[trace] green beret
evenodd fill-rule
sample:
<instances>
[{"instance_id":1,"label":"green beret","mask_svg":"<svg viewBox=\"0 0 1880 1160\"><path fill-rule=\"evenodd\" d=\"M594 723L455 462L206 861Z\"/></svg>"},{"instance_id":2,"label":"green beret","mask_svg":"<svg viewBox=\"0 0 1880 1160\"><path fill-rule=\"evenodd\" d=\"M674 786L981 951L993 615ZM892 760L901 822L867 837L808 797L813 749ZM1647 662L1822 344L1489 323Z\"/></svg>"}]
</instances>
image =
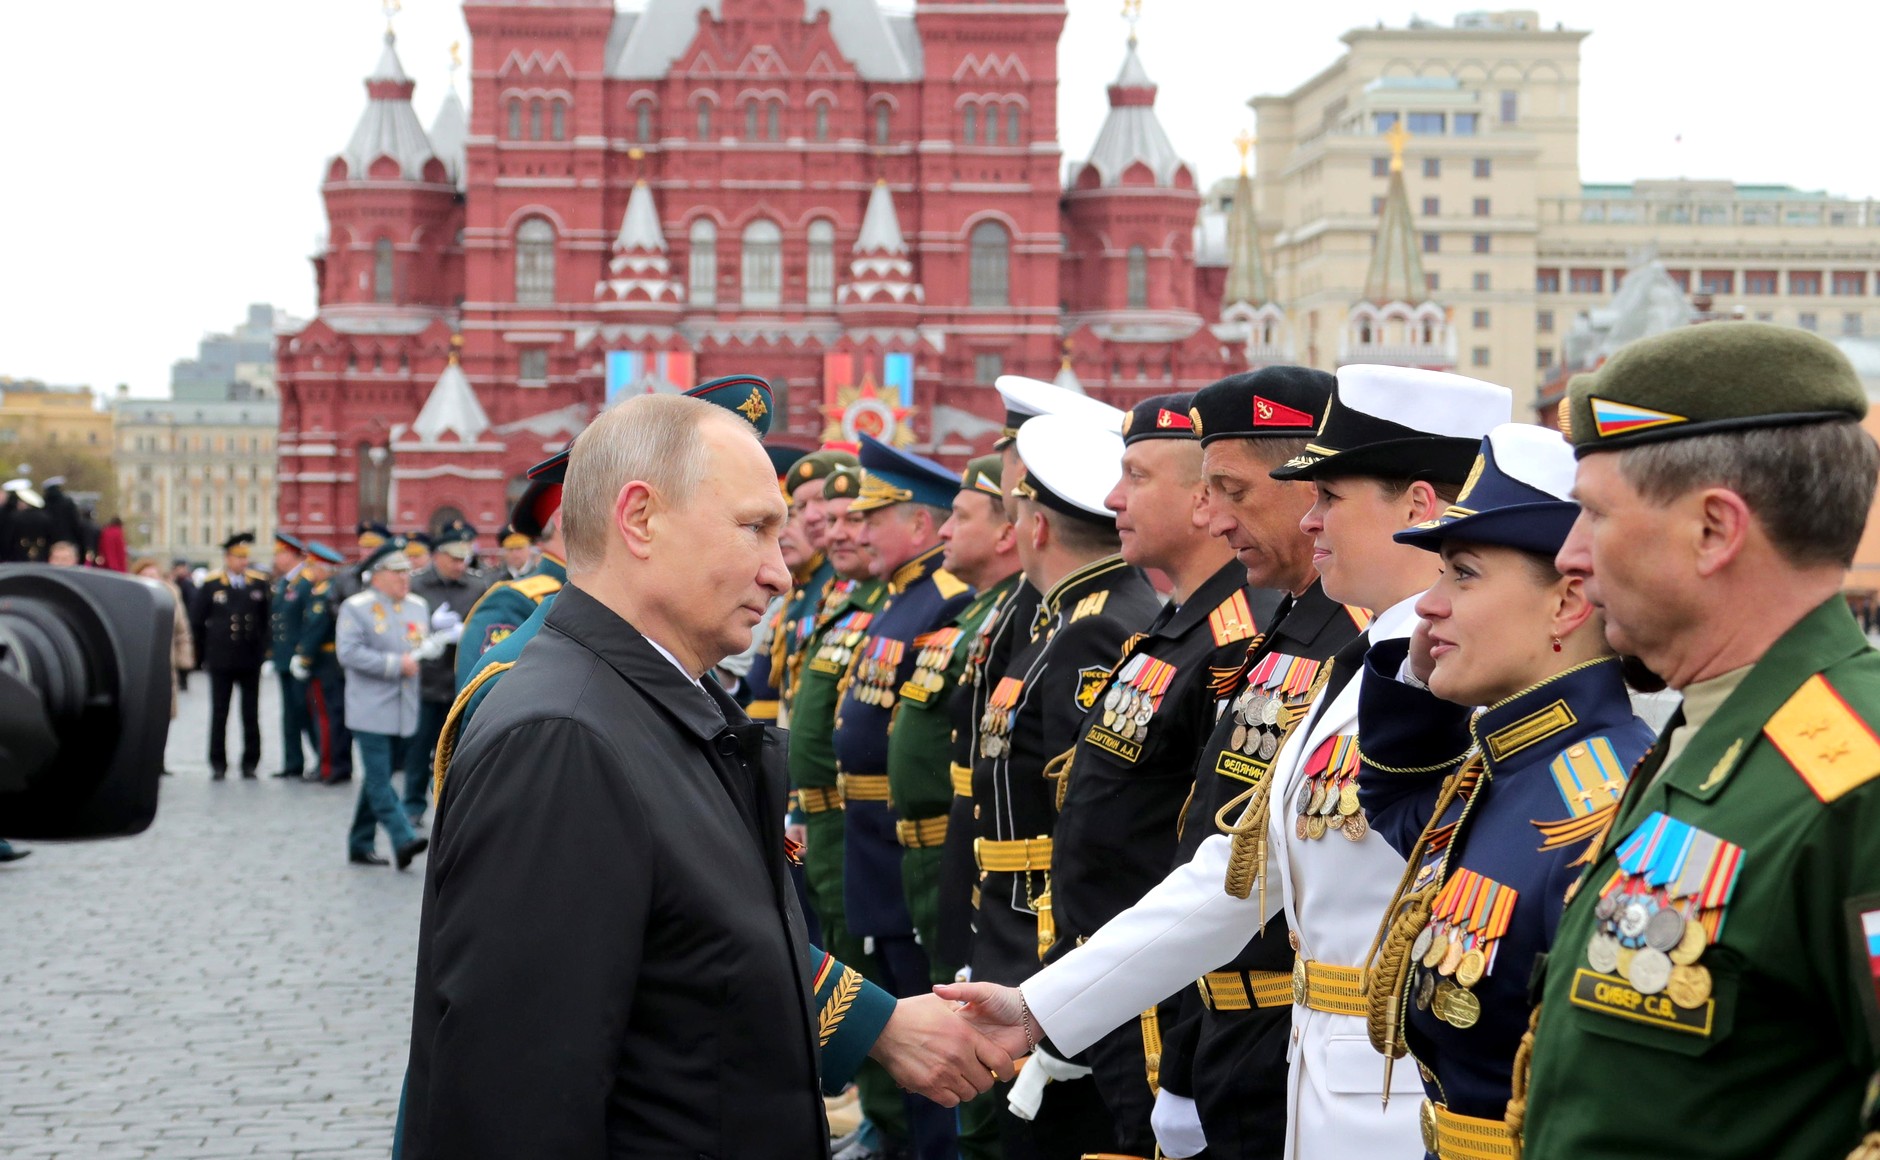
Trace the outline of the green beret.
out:
<instances>
[{"instance_id":1,"label":"green beret","mask_svg":"<svg viewBox=\"0 0 1880 1160\"><path fill-rule=\"evenodd\" d=\"M1569 383L1563 428L1579 455L1716 432L1859 418L1867 413L1867 396L1849 360L1834 344L1807 331L1765 323L1729 322L1683 327L1627 344L1594 373L1576 376Z\"/></svg>"},{"instance_id":2,"label":"green beret","mask_svg":"<svg viewBox=\"0 0 1880 1160\"><path fill-rule=\"evenodd\" d=\"M973 491L1003 499L1002 477L1003 471L1003 456L996 452L970 460L960 478L960 490Z\"/></svg>"},{"instance_id":3,"label":"green beret","mask_svg":"<svg viewBox=\"0 0 1880 1160\"><path fill-rule=\"evenodd\" d=\"M793 494L798 487L816 480L826 479L840 468L857 466L858 460L856 456L845 451L822 449L804 456L791 466L787 474L786 490Z\"/></svg>"},{"instance_id":4,"label":"green beret","mask_svg":"<svg viewBox=\"0 0 1880 1160\"><path fill-rule=\"evenodd\" d=\"M858 464L846 464L829 473L825 481L823 495L825 499L846 499L853 500L859 496L864 475Z\"/></svg>"}]
</instances>

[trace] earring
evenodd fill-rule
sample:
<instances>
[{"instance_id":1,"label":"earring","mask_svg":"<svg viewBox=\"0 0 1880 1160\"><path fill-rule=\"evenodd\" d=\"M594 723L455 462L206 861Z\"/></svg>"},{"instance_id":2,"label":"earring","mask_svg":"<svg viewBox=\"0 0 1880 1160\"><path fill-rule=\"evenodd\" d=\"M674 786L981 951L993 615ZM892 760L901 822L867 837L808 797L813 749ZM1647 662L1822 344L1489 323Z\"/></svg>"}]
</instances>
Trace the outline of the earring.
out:
<instances>
[{"instance_id":1,"label":"earring","mask_svg":"<svg viewBox=\"0 0 1880 1160\"><path fill-rule=\"evenodd\" d=\"M1560 638L1556 636L1552 638L1552 652L1557 653L1563 652Z\"/></svg>"}]
</instances>

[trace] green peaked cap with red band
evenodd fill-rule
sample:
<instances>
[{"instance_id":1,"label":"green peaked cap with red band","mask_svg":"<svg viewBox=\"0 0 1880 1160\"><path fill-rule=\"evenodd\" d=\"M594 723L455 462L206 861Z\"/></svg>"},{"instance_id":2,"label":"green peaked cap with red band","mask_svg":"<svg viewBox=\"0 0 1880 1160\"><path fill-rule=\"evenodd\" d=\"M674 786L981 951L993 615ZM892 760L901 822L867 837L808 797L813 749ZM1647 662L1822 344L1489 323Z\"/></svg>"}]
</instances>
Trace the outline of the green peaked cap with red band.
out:
<instances>
[{"instance_id":1,"label":"green peaked cap with red band","mask_svg":"<svg viewBox=\"0 0 1880 1160\"><path fill-rule=\"evenodd\" d=\"M1836 345L1808 331L1758 322L1718 322L1678 328L1625 345L1596 371L1575 376L1569 381L1562 426L1578 455L1726 431L1862 419L1867 412L1867 398L1858 376L1845 354Z\"/></svg>"}]
</instances>

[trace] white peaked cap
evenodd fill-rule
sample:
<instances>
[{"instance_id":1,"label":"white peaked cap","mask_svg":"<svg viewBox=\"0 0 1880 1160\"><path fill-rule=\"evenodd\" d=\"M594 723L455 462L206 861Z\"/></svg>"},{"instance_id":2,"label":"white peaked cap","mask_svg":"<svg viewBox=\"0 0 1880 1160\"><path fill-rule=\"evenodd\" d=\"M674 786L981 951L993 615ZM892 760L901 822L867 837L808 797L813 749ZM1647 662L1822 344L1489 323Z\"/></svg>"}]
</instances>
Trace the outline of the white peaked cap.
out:
<instances>
[{"instance_id":1,"label":"white peaked cap","mask_svg":"<svg viewBox=\"0 0 1880 1160\"><path fill-rule=\"evenodd\" d=\"M1432 435L1480 439L1495 427L1512 421L1512 393L1507 388L1465 376L1413 368L1356 363L1337 369L1337 396L1342 406Z\"/></svg>"},{"instance_id":2,"label":"white peaked cap","mask_svg":"<svg viewBox=\"0 0 1880 1160\"><path fill-rule=\"evenodd\" d=\"M1030 416L1061 415L1078 416L1120 436L1125 412L1080 393L1044 381L1013 375L1001 375L995 381L995 387L1000 394L1008 411Z\"/></svg>"},{"instance_id":3,"label":"white peaked cap","mask_svg":"<svg viewBox=\"0 0 1880 1160\"><path fill-rule=\"evenodd\" d=\"M1507 423L1490 430L1487 437L1497 469L1512 479L1567 501L1575 479L1575 459L1572 447L1559 432L1531 424Z\"/></svg>"},{"instance_id":4,"label":"white peaked cap","mask_svg":"<svg viewBox=\"0 0 1880 1160\"><path fill-rule=\"evenodd\" d=\"M1119 432L1083 416L1070 414L1044 414L1026 422L1017 434L1017 449L1028 479L1035 479L1038 484L1069 505L1100 520L1114 520L1114 515L1103 502L1121 478L1124 446Z\"/></svg>"}]
</instances>

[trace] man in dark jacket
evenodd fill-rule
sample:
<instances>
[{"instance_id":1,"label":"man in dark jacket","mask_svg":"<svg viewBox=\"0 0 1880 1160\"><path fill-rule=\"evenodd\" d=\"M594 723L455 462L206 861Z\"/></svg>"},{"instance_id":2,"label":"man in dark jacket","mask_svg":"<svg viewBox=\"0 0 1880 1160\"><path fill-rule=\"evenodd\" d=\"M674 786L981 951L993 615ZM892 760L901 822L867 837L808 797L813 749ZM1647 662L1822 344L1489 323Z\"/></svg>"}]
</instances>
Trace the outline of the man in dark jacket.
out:
<instances>
[{"instance_id":1,"label":"man in dark jacket","mask_svg":"<svg viewBox=\"0 0 1880 1160\"><path fill-rule=\"evenodd\" d=\"M431 612L433 632L447 634L461 631L463 619L490 583L485 574L470 567L477 531L459 519L437 537L429 565L412 574L411 593L424 599ZM457 691L456 668L458 646L451 642L440 656L421 664L420 713L417 732L407 750L404 772L403 808L414 823L421 820L427 808L435 745Z\"/></svg>"},{"instance_id":2,"label":"man in dark jacket","mask_svg":"<svg viewBox=\"0 0 1880 1160\"><path fill-rule=\"evenodd\" d=\"M233 535L224 543L225 567L206 576L192 608L192 625L200 667L209 671L212 693L209 756L213 779L222 781L228 769L225 733L232 694L239 688L243 738L241 769L243 778L254 778L260 760L261 740L258 711L260 672L269 649L270 604L267 574L247 567L255 535L246 532Z\"/></svg>"},{"instance_id":3,"label":"man in dark jacket","mask_svg":"<svg viewBox=\"0 0 1880 1160\"><path fill-rule=\"evenodd\" d=\"M786 512L769 462L748 426L695 399L638 396L606 412L575 442L563 495L571 574L540 632L467 728L437 808L420 932L404 1157L824 1157L829 1139L817 1082L822 1025L781 827L786 797L781 734L751 722L715 682L698 679L726 656L742 651L769 601L790 585L776 540ZM960 1037L943 1009L929 1038L945 1057L922 1090L959 1100L1011 1068L1004 1049Z\"/></svg>"}]
</instances>

